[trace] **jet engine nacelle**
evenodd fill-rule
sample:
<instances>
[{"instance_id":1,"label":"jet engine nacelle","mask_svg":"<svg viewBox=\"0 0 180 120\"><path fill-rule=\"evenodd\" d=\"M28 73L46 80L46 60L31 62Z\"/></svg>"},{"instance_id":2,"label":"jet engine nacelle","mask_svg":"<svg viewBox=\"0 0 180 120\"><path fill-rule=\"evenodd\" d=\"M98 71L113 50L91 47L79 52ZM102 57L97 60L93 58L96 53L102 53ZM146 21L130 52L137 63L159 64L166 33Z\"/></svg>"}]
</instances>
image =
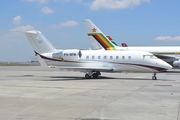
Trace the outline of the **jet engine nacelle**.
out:
<instances>
[{"instance_id":1,"label":"jet engine nacelle","mask_svg":"<svg viewBox=\"0 0 180 120\"><path fill-rule=\"evenodd\" d=\"M69 49L65 50L55 53L52 54L52 57L55 59L67 61L78 61L80 59L81 55L81 51L78 49Z\"/></svg>"},{"instance_id":2,"label":"jet engine nacelle","mask_svg":"<svg viewBox=\"0 0 180 120\"><path fill-rule=\"evenodd\" d=\"M180 59L173 62L173 67L177 67L180 68Z\"/></svg>"}]
</instances>

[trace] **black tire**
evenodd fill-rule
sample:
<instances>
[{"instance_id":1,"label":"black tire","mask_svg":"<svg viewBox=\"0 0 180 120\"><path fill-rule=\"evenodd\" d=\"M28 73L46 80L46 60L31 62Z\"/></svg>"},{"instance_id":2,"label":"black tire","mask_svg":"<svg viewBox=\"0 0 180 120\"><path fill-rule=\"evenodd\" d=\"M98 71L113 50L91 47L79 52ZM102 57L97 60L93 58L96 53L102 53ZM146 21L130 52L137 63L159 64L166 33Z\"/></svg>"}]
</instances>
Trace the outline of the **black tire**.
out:
<instances>
[{"instance_id":1,"label":"black tire","mask_svg":"<svg viewBox=\"0 0 180 120\"><path fill-rule=\"evenodd\" d=\"M153 75L152 80L157 80L156 76L154 76Z\"/></svg>"},{"instance_id":2,"label":"black tire","mask_svg":"<svg viewBox=\"0 0 180 120\"><path fill-rule=\"evenodd\" d=\"M98 78L98 73L94 73L93 76L93 78Z\"/></svg>"},{"instance_id":3,"label":"black tire","mask_svg":"<svg viewBox=\"0 0 180 120\"><path fill-rule=\"evenodd\" d=\"M88 79L92 78L91 77L91 76L88 75L90 74L85 74L85 78Z\"/></svg>"}]
</instances>

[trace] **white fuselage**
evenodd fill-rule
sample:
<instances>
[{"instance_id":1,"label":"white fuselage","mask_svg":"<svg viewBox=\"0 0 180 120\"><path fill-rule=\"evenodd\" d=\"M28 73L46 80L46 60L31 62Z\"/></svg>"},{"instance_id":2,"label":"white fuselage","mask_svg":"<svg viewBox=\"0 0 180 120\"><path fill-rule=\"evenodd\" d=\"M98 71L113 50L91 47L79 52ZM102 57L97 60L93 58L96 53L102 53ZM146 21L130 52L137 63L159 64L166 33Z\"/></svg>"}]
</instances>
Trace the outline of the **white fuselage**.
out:
<instances>
[{"instance_id":1,"label":"white fuselage","mask_svg":"<svg viewBox=\"0 0 180 120\"><path fill-rule=\"evenodd\" d=\"M128 50L132 51L136 50L149 52L155 55L159 58L167 62L173 66L173 67L180 68L180 47L178 46L157 46L155 47L151 46L148 46L144 47L116 47L116 50Z\"/></svg>"},{"instance_id":2,"label":"white fuselage","mask_svg":"<svg viewBox=\"0 0 180 120\"><path fill-rule=\"evenodd\" d=\"M56 66L60 68L66 68L71 67L78 68L76 67L82 68L86 68L99 69L103 71L109 71L107 70L114 72L153 72L164 71L172 68L169 64L160 59L159 59L152 54L147 52L137 51L113 51L93 50L65 50L61 51L55 53L57 54L51 53L47 53L41 54L41 58L43 58L48 65L52 66ZM81 71L87 72L90 70L83 69ZM54 58L53 54L54 55L56 56ZM60 56L59 58L57 57Z\"/></svg>"}]
</instances>

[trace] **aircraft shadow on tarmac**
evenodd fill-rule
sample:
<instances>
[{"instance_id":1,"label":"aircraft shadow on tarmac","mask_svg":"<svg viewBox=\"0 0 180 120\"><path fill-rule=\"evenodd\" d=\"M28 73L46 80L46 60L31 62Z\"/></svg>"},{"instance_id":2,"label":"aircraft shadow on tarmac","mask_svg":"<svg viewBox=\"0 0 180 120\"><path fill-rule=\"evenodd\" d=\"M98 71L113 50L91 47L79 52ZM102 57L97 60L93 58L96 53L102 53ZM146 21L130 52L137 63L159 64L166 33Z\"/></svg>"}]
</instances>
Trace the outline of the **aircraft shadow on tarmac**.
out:
<instances>
[{"instance_id":1,"label":"aircraft shadow on tarmac","mask_svg":"<svg viewBox=\"0 0 180 120\"><path fill-rule=\"evenodd\" d=\"M87 79L83 77L71 76L51 76L49 77L53 79L47 80L44 81L59 81L74 80L92 80L90 81L95 80L105 80L103 79L108 80L112 80L110 79L119 80L153 80L151 78L147 79L148 78L117 78L113 77L99 76L100 77L93 79L95 78L89 79Z\"/></svg>"},{"instance_id":2,"label":"aircraft shadow on tarmac","mask_svg":"<svg viewBox=\"0 0 180 120\"><path fill-rule=\"evenodd\" d=\"M109 80L107 79L112 80L110 79L119 80L153 80L151 78L147 79L148 78L132 78L134 77L128 78L118 78L114 77L100 76L97 78L95 78L87 79L83 77L71 76L41 76L27 75L24 75L20 76L10 76L13 77L33 77L31 78L36 77L43 77L48 78L50 77L52 79L47 80L43 80L44 79L42 78L42 80L39 80L42 81L60 81L75 80L92 80L90 81L95 80Z\"/></svg>"},{"instance_id":3,"label":"aircraft shadow on tarmac","mask_svg":"<svg viewBox=\"0 0 180 120\"><path fill-rule=\"evenodd\" d=\"M152 79L151 77L145 78L135 78L131 77L127 78L129 77L123 78L112 77L104 76L100 76L97 78L87 79L84 77L70 76L51 76L49 77L53 79L48 80L51 81L58 81L73 80L92 80L90 81L95 80L112 80L110 79L119 80L151 80L152 82ZM166 75L180 75L180 70L176 71L169 71L163 72L161 73L166 73ZM154 81L176 81L171 79L161 78L159 77L157 80L153 80Z\"/></svg>"},{"instance_id":4,"label":"aircraft shadow on tarmac","mask_svg":"<svg viewBox=\"0 0 180 120\"><path fill-rule=\"evenodd\" d=\"M44 80L43 79L39 81L61 81L74 80L92 80L90 81L95 80L112 80L110 79L119 80L152 80L150 76L150 78L132 78L134 77L126 78L118 78L114 77L100 76L97 78L95 78L87 79L83 77L71 76L37 76L40 77L52 78L47 80L46 79ZM33 75L23 75L21 76L10 76L13 77L36 77ZM162 81L172 81L170 80L160 78L156 79ZM180 72L176 72L172 71L174 72L167 72L170 73L178 73Z\"/></svg>"}]
</instances>

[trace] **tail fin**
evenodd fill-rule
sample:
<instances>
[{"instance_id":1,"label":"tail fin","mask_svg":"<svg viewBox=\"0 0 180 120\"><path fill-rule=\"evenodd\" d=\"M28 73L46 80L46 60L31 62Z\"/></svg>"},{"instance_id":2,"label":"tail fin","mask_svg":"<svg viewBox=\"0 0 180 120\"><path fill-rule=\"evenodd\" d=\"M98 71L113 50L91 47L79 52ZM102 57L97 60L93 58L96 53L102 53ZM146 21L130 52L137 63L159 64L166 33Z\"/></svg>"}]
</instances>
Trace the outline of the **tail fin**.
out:
<instances>
[{"instance_id":1,"label":"tail fin","mask_svg":"<svg viewBox=\"0 0 180 120\"><path fill-rule=\"evenodd\" d=\"M35 51L40 54L45 53L52 52L56 50L54 47L47 39L40 31L32 30L30 31L26 31L25 33L31 45L34 50Z\"/></svg>"},{"instance_id":2,"label":"tail fin","mask_svg":"<svg viewBox=\"0 0 180 120\"><path fill-rule=\"evenodd\" d=\"M112 36L105 36L116 46L118 46L118 44L114 41L113 40L111 37Z\"/></svg>"},{"instance_id":3,"label":"tail fin","mask_svg":"<svg viewBox=\"0 0 180 120\"><path fill-rule=\"evenodd\" d=\"M121 43L122 47L127 47L129 46L125 43Z\"/></svg>"},{"instance_id":4,"label":"tail fin","mask_svg":"<svg viewBox=\"0 0 180 120\"><path fill-rule=\"evenodd\" d=\"M99 49L104 48L106 50L113 50L117 49L115 48L116 46L109 40L108 39L101 31L91 20L87 19L83 20L83 21L86 29L92 45L97 48L99 47ZM95 40L97 44L98 42L98 44L99 45L95 44Z\"/></svg>"}]
</instances>

